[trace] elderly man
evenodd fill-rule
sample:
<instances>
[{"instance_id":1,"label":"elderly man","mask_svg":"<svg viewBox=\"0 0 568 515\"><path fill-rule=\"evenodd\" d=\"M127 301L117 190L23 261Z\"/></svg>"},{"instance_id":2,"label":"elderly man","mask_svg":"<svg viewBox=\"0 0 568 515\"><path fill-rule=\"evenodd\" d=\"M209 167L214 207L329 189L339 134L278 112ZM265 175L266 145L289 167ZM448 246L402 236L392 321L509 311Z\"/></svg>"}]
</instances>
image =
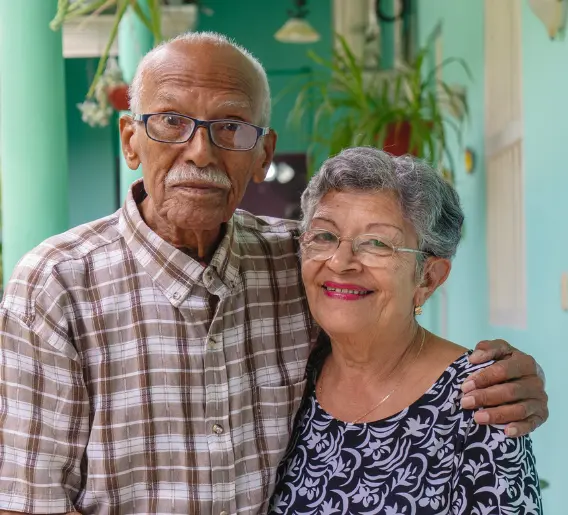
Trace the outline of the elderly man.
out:
<instances>
[{"instance_id":1,"label":"elderly man","mask_svg":"<svg viewBox=\"0 0 568 515\"><path fill-rule=\"evenodd\" d=\"M273 157L277 135L269 129L270 97L265 71L247 51L212 33L193 33L152 50L141 63L132 87L132 117L122 117L120 124L123 154L132 170L142 164L143 182L134 183L122 209L113 215L47 240L23 258L14 272L1 305L0 448L0 509L29 513L140 514L144 513L245 514L264 513L305 385L304 370L314 333L297 264L297 225L290 221L264 220L236 210L249 180L262 181ZM477 414L481 422L521 422L510 427L519 434L531 430L546 418L546 397L533 360L502 342L485 343L479 359L504 358L468 383L468 406L500 406ZM507 384L481 388L514 379Z\"/></svg>"}]
</instances>

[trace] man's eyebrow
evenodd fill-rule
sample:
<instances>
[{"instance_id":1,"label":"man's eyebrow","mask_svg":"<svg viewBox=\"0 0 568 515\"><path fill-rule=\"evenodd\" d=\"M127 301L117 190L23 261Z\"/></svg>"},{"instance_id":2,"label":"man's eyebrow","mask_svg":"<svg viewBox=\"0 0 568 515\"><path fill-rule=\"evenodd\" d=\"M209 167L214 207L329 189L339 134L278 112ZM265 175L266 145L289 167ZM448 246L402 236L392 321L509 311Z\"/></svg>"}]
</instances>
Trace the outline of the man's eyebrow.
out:
<instances>
[{"instance_id":1,"label":"man's eyebrow","mask_svg":"<svg viewBox=\"0 0 568 515\"><path fill-rule=\"evenodd\" d=\"M160 101L167 102L174 102L177 100L176 97L167 91L159 91L156 95L156 99Z\"/></svg>"},{"instance_id":2,"label":"man's eyebrow","mask_svg":"<svg viewBox=\"0 0 568 515\"><path fill-rule=\"evenodd\" d=\"M218 104L218 108L221 109L229 109L233 108L242 109L251 109L251 103L247 101L239 100L225 100L227 101L222 101Z\"/></svg>"}]
</instances>

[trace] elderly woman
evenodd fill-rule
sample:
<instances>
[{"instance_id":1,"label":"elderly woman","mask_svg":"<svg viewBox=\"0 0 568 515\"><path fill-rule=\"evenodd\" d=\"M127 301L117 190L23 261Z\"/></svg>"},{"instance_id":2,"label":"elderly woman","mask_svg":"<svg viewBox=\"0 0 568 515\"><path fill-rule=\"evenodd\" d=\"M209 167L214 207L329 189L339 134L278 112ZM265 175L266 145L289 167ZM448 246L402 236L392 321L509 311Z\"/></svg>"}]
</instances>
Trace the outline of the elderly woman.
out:
<instances>
[{"instance_id":1,"label":"elderly woman","mask_svg":"<svg viewBox=\"0 0 568 515\"><path fill-rule=\"evenodd\" d=\"M476 425L472 411L460 408L460 386L472 371L487 365L470 365L466 348L427 332L416 320L425 302L447 278L460 239L463 215L456 192L433 168L409 156L396 157L372 148L351 148L325 162L320 172L312 179L302 197L305 231L301 238L302 272L311 311L323 330L308 367L308 385L289 449L279 468L278 483L271 501L270 514L454 514L541 513L541 500L530 438L507 439L501 427Z\"/></svg>"}]
</instances>

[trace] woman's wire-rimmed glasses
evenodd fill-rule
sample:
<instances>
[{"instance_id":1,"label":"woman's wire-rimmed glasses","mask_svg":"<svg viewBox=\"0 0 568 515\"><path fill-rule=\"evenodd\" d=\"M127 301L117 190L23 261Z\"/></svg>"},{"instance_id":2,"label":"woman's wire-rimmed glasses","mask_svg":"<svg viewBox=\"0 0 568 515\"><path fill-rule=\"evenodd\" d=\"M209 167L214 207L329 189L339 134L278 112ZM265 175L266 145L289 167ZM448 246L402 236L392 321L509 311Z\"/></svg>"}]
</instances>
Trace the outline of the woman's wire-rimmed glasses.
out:
<instances>
[{"instance_id":1,"label":"woman's wire-rimmed glasses","mask_svg":"<svg viewBox=\"0 0 568 515\"><path fill-rule=\"evenodd\" d=\"M155 141L174 144L188 142L194 135L196 130L200 127L206 128L211 142L216 146L226 150L239 151L247 151L254 148L260 137L267 135L271 130L267 127L262 127L243 121L232 119L222 119L205 121L176 113L159 113L133 114L133 120L144 123L148 137Z\"/></svg>"},{"instance_id":2,"label":"woman's wire-rimmed glasses","mask_svg":"<svg viewBox=\"0 0 568 515\"><path fill-rule=\"evenodd\" d=\"M330 231L317 229L313 229L305 232L300 236L301 253L303 258L321 261L326 261L334 256L342 241L351 241L353 255L357 257L362 264L372 267L384 264L386 258L392 258L396 252L403 252L424 255L429 255L429 253L421 250L396 246L388 239L382 236L374 234L365 234L359 235L353 238L341 237Z\"/></svg>"}]
</instances>

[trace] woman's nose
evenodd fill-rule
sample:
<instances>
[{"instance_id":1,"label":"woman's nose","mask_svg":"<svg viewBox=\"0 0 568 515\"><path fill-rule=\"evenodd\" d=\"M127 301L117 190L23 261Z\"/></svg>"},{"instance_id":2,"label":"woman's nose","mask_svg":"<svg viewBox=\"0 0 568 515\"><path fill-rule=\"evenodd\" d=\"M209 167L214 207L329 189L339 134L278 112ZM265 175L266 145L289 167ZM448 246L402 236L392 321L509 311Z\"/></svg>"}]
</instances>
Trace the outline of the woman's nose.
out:
<instances>
[{"instance_id":1,"label":"woman's nose","mask_svg":"<svg viewBox=\"0 0 568 515\"><path fill-rule=\"evenodd\" d=\"M337 273L343 273L360 269L361 265L357 257L353 252L353 245L351 240L342 240L339 245L334 254L328 259L327 264L330 269Z\"/></svg>"}]
</instances>

